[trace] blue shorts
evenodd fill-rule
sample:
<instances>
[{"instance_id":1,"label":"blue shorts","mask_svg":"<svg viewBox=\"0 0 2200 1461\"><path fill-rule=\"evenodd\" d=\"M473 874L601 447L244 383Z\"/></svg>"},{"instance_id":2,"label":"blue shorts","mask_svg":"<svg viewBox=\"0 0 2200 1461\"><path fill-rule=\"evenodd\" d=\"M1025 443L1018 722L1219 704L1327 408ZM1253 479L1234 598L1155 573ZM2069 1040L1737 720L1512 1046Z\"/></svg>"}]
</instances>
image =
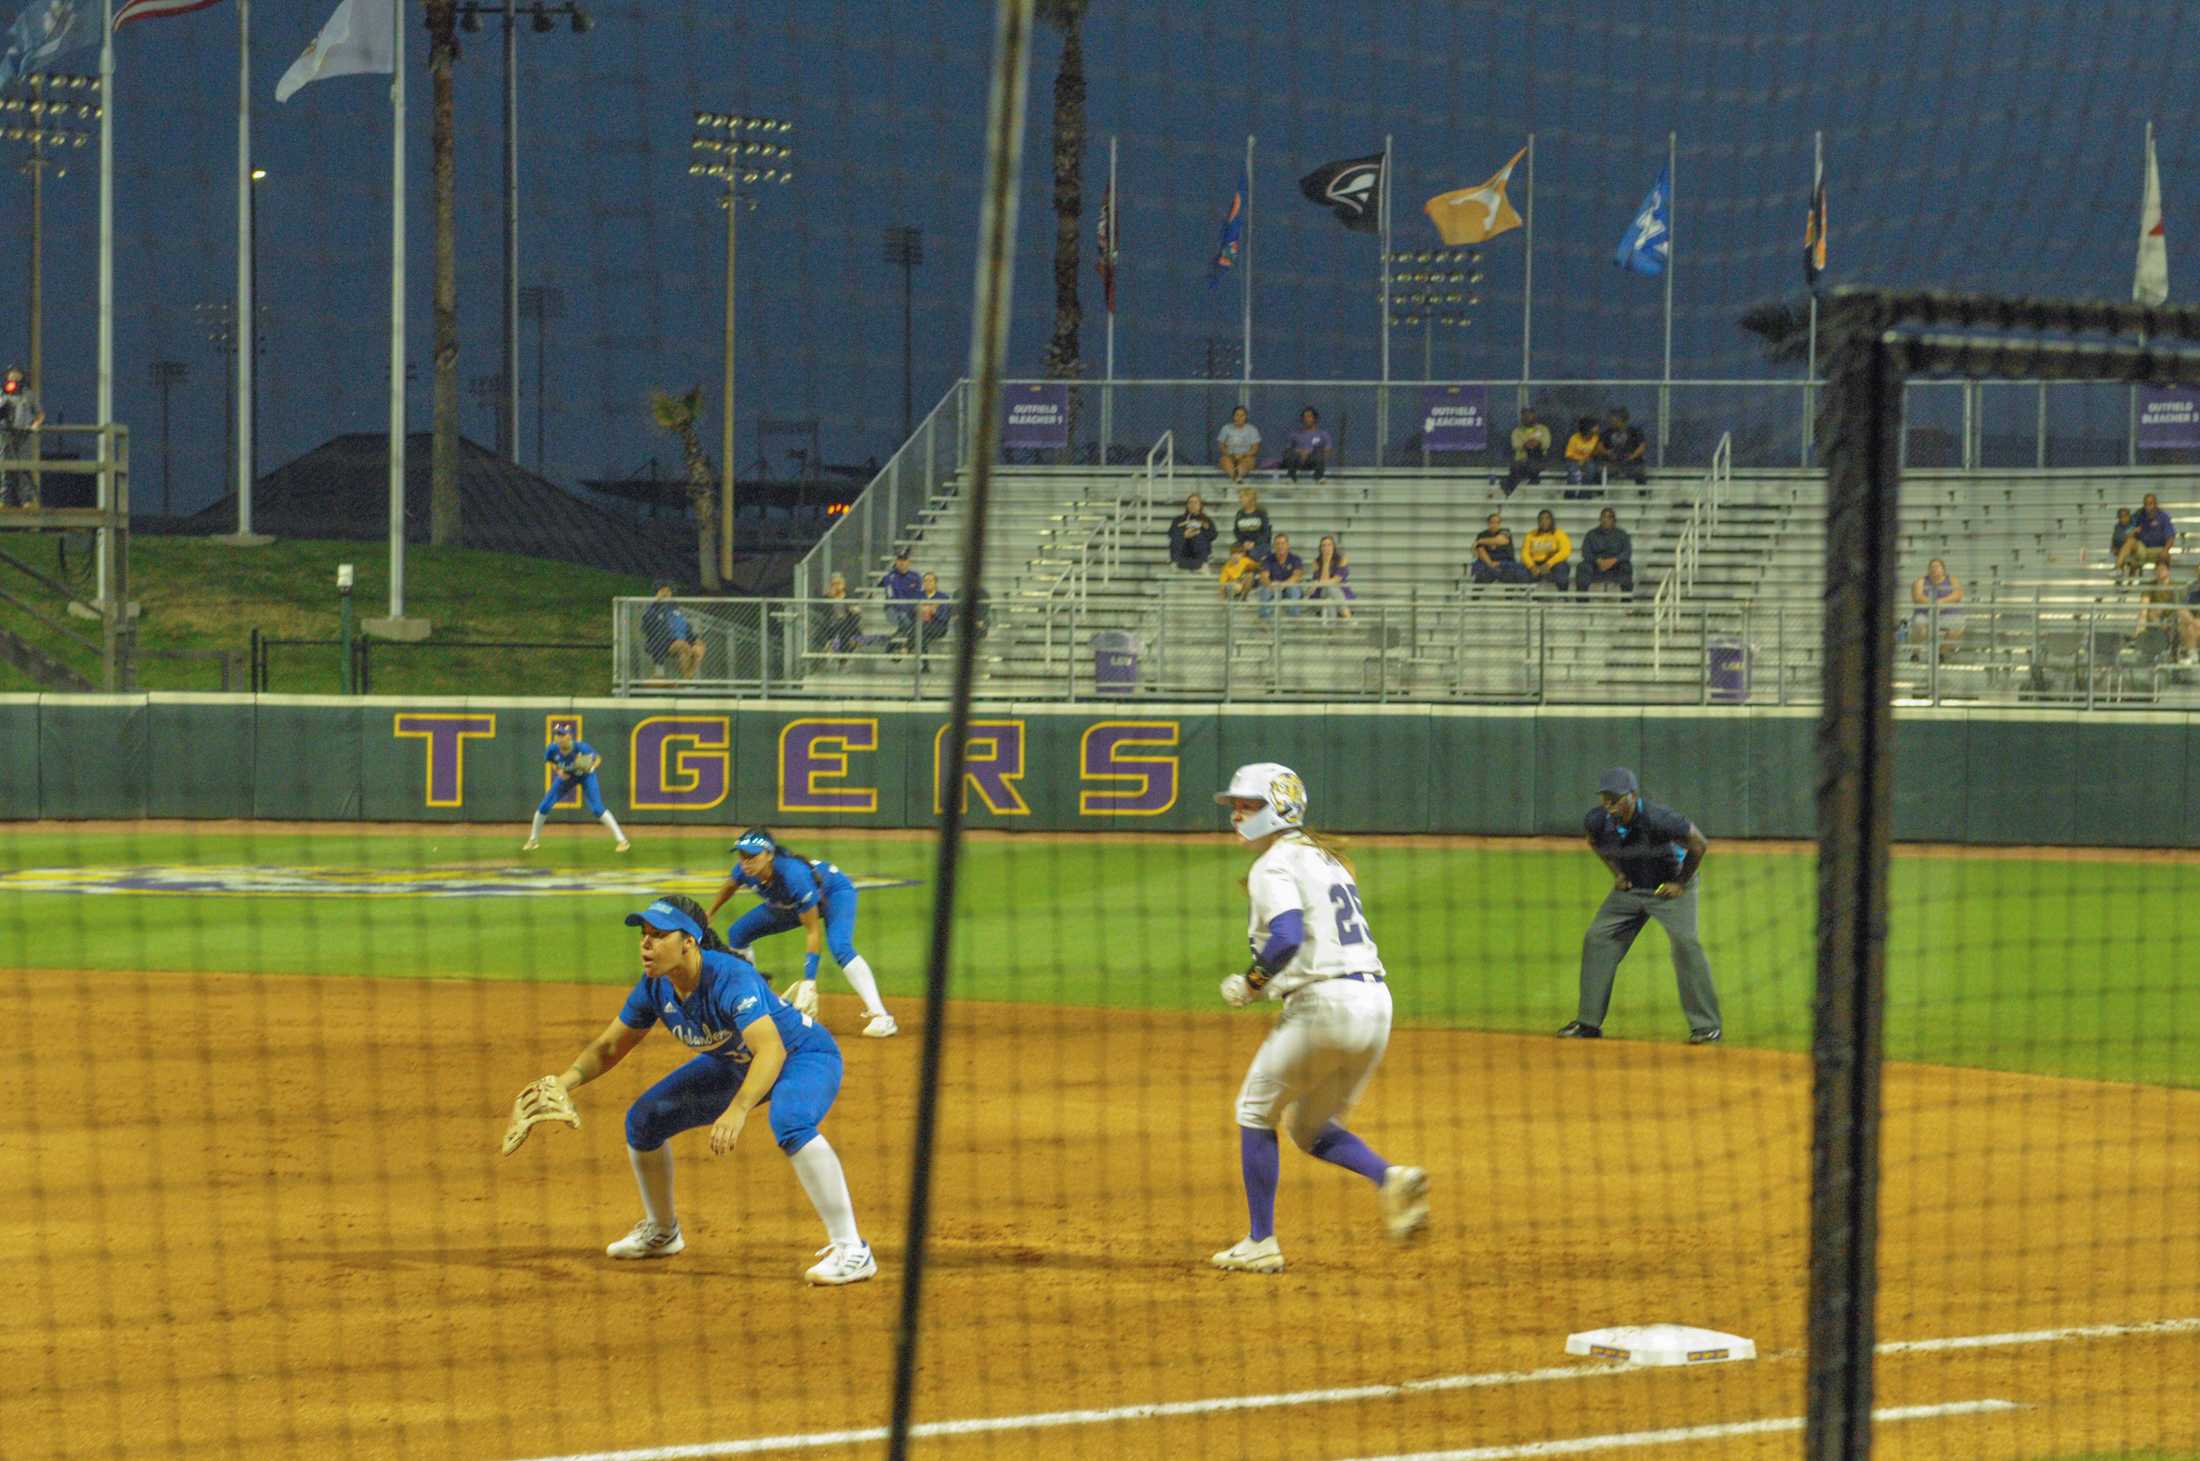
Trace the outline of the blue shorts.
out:
<instances>
[{"instance_id":1,"label":"blue shorts","mask_svg":"<svg viewBox=\"0 0 2200 1461\"><path fill-rule=\"evenodd\" d=\"M819 905L828 948L837 964L844 968L858 956L853 939L857 910L857 894L853 886L835 885L829 899ZM799 929L802 925L798 916L780 911L767 904L757 904L726 929L723 936L728 946L737 952L748 948L760 937Z\"/></svg>"},{"instance_id":2,"label":"blue shorts","mask_svg":"<svg viewBox=\"0 0 2200 1461\"><path fill-rule=\"evenodd\" d=\"M600 818L606 810L599 788L597 776L592 772L578 778L586 806L592 816ZM546 793L538 808L538 813L546 815L553 811L561 799L571 791L572 782L561 777Z\"/></svg>"},{"instance_id":3,"label":"blue shorts","mask_svg":"<svg viewBox=\"0 0 2200 1461\"><path fill-rule=\"evenodd\" d=\"M626 1120L627 1145L639 1151L653 1151L678 1132L713 1124L725 1113L749 1072L749 1063L706 1053L684 1063L646 1090L629 1109ZM822 1038L820 1046L791 1053L767 1098L769 1122L779 1149L791 1157L819 1135L819 1127L837 1096L845 1070L838 1047L821 1027L812 1032Z\"/></svg>"}]
</instances>

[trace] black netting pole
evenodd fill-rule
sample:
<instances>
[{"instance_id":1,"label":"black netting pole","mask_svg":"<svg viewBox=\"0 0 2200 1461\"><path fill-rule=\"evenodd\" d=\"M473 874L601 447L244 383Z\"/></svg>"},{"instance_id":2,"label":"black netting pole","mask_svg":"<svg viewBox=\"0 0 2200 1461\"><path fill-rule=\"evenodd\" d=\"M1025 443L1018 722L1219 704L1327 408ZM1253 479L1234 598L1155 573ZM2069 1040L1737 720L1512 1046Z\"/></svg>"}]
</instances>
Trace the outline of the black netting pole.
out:
<instances>
[{"instance_id":1,"label":"black netting pole","mask_svg":"<svg viewBox=\"0 0 2200 1461\"><path fill-rule=\"evenodd\" d=\"M970 471L961 581L967 606L979 604L988 510L1001 424L1001 379L1009 326L1013 255L1034 0L998 0L975 288L970 388L976 394L976 426L968 457ZM947 1007L948 974L961 845L963 795L977 639L966 623L958 634L935 877L936 895L926 976L926 1004L905 1245L903 1302L897 1331L889 1455L897 1460L907 1455L920 1323L939 1085Z\"/></svg>"},{"instance_id":2,"label":"black netting pole","mask_svg":"<svg viewBox=\"0 0 2200 1461\"><path fill-rule=\"evenodd\" d=\"M1868 1455L1873 1385L1881 1043L1893 771L1891 694L1902 381L1883 336L1877 299L1865 295L1837 301L1827 469L1827 562L1824 623L1824 704L1818 736L1818 886L1817 971L1813 1018L1814 1095L1805 1455L1819 1461Z\"/></svg>"}]
</instances>

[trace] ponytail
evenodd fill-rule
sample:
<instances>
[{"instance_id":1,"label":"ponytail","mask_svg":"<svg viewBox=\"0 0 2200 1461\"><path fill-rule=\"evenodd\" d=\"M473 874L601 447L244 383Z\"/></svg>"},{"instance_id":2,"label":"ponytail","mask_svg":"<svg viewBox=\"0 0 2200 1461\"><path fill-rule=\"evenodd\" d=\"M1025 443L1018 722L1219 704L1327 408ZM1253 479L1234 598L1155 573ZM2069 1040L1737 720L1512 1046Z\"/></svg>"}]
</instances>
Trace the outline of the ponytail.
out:
<instances>
[{"instance_id":1,"label":"ponytail","mask_svg":"<svg viewBox=\"0 0 2200 1461\"><path fill-rule=\"evenodd\" d=\"M1305 827L1285 828L1281 835L1296 835L1318 851L1340 864L1349 876L1356 880L1357 874L1355 865L1347 849L1349 845L1344 839L1330 834L1319 833ZM1249 874L1239 879L1240 890L1250 893Z\"/></svg>"}]
</instances>

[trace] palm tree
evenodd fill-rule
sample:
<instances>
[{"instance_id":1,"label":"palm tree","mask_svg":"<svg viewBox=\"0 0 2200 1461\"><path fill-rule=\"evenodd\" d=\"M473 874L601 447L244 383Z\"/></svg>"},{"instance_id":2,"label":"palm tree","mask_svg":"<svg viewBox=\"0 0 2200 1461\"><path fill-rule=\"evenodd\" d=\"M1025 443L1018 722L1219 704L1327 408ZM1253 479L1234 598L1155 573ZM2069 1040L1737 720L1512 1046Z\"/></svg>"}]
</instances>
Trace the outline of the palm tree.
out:
<instances>
[{"instance_id":1,"label":"palm tree","mask_svg":"<svg viewBox=\"0 0 2200 1461\"><path fill-rule=\"evenodd\" d=\"M701 446L697 430L702 404L700 385L679 396L661 390L651 393L651 413L658 426L677 438L684 458L686 497L696 523L699 579L705 591L717 592L721 589L716 548L717 509L715 473Z\"/></svg>"},{"instance_id":2,"label":"palm tree","mask_svg":"<svg viewBox=\"0 0 2200 1461\"><path fill-rule=\"evenodd\" d=\"M455 264L455 170L453 70L457 52L455 0L425 0L432 76L432 155L435 250L433 297L434 366L433 429L431 464L431 545L456 547L461 540L462 518L458 478L457 311Z\"/></svg>"},{"instance_id":3,"label":"palm tree","mask_svg":"<svg viewBox=\"0 0 2200 1461\"><path fill-rule=\"evenodd\" d=\"M1039 0L1043 19L1063 33L1063 48L1054 83L1053 167L1056 226L1054 269L1056 304L1054 330L1045 354L1044 367L1049 378L1074 379L1082 375L1080 336L1082 313L1079 294L1079 269L1082 226L1082 173L1086 127L1086 83L1083 69L1080 31L1090 0Z\"/></svg>"}]
</instances>

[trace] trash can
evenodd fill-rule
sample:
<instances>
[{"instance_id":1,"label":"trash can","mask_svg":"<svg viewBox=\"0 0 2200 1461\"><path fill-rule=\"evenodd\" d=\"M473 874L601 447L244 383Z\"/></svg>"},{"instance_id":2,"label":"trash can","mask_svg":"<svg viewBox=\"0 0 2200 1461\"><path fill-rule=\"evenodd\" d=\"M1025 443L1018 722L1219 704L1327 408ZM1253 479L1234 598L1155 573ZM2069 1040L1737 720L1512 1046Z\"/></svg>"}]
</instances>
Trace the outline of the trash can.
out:
<instances>
[{"instance_id":1,"label":"trash can","mask_svg":"<svg viewBox=\"0 0 2200 1461\"><path fill-rule=\"evenodd\" d=\"M1095 691L1100 694L1130 694L1136 687L1140 647L1136 636L1124 631L1100 631L1093 636Z\"/></svg>"},{"instance_id":2,"label":"trash can","mask_svg":"<svg viewBox=\"0 0 2200 1461\"><path fill-rule=\"evenodd\" d=\"M1738 635L1709 635L1706 640L1706 671L1709 701L1713 703L1736 704L1748 701L1750 693L1751 646Z\"/></svg>"}]
</instances>

